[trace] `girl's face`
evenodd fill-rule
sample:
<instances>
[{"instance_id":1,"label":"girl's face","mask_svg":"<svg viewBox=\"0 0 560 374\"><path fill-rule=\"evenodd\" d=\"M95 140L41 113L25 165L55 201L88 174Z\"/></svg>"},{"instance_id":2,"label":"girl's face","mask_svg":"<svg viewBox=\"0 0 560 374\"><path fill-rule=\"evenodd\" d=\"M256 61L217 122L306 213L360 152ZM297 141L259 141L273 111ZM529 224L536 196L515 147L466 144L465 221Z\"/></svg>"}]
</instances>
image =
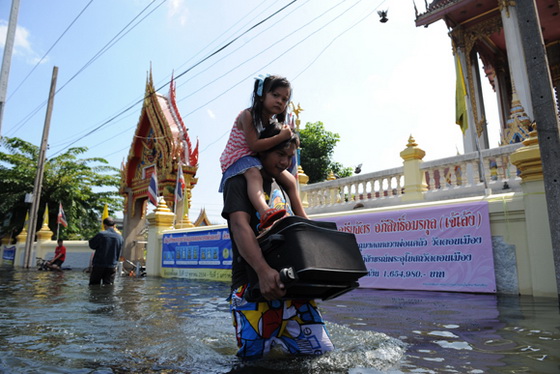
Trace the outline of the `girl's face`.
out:
<instances>
[{"instance_id":1,"label":"girl's face","mask_svg":"<svg viewBox=\"0 0 560 374\"><path fill-rule=\"evenodd\" d=\"M270 116L279 114L285 111L286 107L288 104L291 92L289 87L280 87L268 92L265 96L263 103L263 108L266 115Z\"/></svg>"}]
</instances>

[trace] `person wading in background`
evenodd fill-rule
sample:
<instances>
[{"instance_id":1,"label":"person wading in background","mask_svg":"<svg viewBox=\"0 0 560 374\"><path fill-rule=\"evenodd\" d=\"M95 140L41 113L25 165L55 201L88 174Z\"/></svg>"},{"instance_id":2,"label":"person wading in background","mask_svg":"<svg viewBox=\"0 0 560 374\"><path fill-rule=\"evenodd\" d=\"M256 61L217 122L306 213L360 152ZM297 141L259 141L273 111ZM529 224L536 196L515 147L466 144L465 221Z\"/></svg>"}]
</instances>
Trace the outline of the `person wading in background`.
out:
<instances>
[{"instance_id":1,"label":"person wading in background","mask_svg":"<svg viewBox=\"0 0 560 374\"><path fill-rule=\"evenodd\" d=\"M103 225L105 230L98 233L89 241L89 247L95 251L92 261L92 269L91 269L89 285L109 284L113 284L115 277L117 264L123 244L123 237L114 230L115 222L113 218L108 217L103 220Z\"/></svg>"}]
</instances>

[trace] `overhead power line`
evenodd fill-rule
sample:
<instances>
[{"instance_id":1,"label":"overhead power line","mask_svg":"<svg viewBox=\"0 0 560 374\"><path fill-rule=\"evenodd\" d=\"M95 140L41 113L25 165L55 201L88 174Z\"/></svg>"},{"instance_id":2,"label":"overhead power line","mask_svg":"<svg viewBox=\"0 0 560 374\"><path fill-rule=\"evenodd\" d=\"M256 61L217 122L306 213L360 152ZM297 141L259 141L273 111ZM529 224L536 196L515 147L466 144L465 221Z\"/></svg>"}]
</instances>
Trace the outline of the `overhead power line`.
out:
<instances>
[{"instance_id":1,"label":"overhead power line","mask_svg":"<svg viewBox=\"0 0 560 374\"><path fill-rule=\"evenodd\" d=\"M90 5L92 4L93 0L90 0L74 19L57 39L35 65L19 84L11 93L7 100L8 101L19 89L27 80L35 70L42 62L45 58L52 50L75 23Z\"/></svg>"},{"instance_id":2,"label":"overhead power line","mask_svg":"<svg viewBox=\"0 0 560 374\"><path fill-rule=\"evenodd\" d=\"M272 18L296 2L297 0L292 1L269 16L252 26L241 34L230 41L210 54L181 73L174 78L178 79L193 69L213 56L219 53L228 47L240 38L245 35L249 32ZM168 81L167 83L158 88L157 91L158 91L167 86L169 83Z\"/></svg>"},{"instance_id":3,"label":"overhead power line","mask_svg":"<svg viewBox=\"0 0 560 374\"><path fill-rule=\"evenodd\" d=\"M312 32L274 57L267 63L244 77L228 88L224 90L218 95L207 101L186 114L188 116L194 113L226 94L234 88L243 83L249 78L261 71L287 52L319 32L346 13L355 7L362 0L359 0L348 7L341 12L335 15L323 25ZM205 82L204 86L185 96L180 101L192 96L213 83L227 75L258 56L263 54L278 44L279 41L271 44L265 49L247 59L209 82ZM336 4L297 29L278 39L283 40L296 33L317 20L321 18L331 11L346 2L343 0ZM382 1L377 7L341 33L336 36L304 70L308 69L331 44L343 34L351 29L371 15L385 1ZM200 151L202 153L229 133L229 129L219 136ZM238 48L222 57L218 62L226 58L240 48ZM187 82L202 73L201 71L194 76L189 78ZM204 70L203 73L216 64L214 63ZM251 38L245 44L255 39Z\"/></svg>"},{"instance_id":4,"label":"overhead power line","mask_svg":"<svg viewBox=\"0 0 560 374\"><path fill-rule=\"evenodd\" d=\"M162 5L162 4L168 0L162 0L160 4L158 5L137 23L128 30L129 26L145 12L157 0L153 0L129 22L87 62L69 79L57 89L56 94L57 94L62 90L73 80L102 55L108 51L111 48L142 21ZM45 100L31 112L22 120L15 125L15 127L10 130L10 133L14 133L20 129L40 110L46 105L47 101Z\"/></svg>"},{"instance_id":5,"label":"overhead power line","mask_svg":"<svg viewBox=\"0 0 560 374\"><path fill-rule=\"evenodd\" d=\"M184 66L198 56L204 51L208 49L220 38L237 25L241 23L247 16L245 16L235 23L225 31L223 32L211 42L207 44L202 48L193 56L187 61L180 65L179 69ZM63 146L71 143L75 140L81 138L86 131L82 131L79 133L71 136L67 138L62 140L55 144L51 144L51 146ZM249 21L241 27L244 27L271 7L270 5L269 7L259 13ZM138 98L133 100L132 103L134 104L143 99L140 95ZM162 82L166 82L166 79L161 79L158 83L159 86ZM247 15L251 13L259 7L259 5L250 11ZM262 1L261 5L265 3L267 1ZM146 18L145 16L142 20Z\"/></svg>"},{"instance_id":6,"label":"overhead power line","mask_svg":"<svg viewBox=\"0 0 560 374\"><path fill-rule=\"evenodd\" d=\"M289 3L255 24L241 34L230 41L190 67L175 77L177 79L184 75L208 59L224 50L240 38L249 32L272 18L296 2L298 0L294 0ZM51 157L60 153L65 149L76 143L82 139L98 131L143 101L146 98L144 97L136 102L88 132L80 138L75 140L66 147L54 153ZM169 81L155 90L158 91L169 85L170 81Z\"/></svg>"}]
</instances>

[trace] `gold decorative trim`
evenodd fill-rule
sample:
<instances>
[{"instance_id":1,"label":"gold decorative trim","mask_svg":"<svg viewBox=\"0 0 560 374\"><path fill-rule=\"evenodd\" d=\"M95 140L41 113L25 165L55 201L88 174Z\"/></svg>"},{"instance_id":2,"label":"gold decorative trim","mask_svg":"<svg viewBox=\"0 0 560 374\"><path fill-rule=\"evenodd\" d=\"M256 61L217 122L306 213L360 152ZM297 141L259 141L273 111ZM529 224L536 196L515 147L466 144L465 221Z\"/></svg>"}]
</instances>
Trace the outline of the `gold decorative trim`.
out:
<instances>
[{"instance_id":1,"label":"gold decorative trim","mask_svg":"<svg viewBox=\"0 0 560 374\"><path fill-rule=\"evenodd\" d=\"M509 7L516 7L516 1L514 0L498 0L498 6L501 12L502 11L505 9L505 10L507 18L511 18L510 17Z\"/></svg>"}]
</instances>

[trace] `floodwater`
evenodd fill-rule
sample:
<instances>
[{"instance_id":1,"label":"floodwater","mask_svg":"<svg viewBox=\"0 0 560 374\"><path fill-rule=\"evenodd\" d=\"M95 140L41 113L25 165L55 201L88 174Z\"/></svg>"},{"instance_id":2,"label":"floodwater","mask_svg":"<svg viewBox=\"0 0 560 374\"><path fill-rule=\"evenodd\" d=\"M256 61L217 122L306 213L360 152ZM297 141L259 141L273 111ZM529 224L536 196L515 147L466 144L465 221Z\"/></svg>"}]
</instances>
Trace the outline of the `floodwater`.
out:
<instances>
[{"instance_id":1,"label":"floodwater","mask_svg":"<svg viewBox=\"0 0 560 374\"><path fill-rule=\"evenodd\" d=\"M18 269L2 266L0 273L0 372L13 373L346 373L354 374L395 373L560 373L560 316L557 300L452 293L358 289L336 299L319 303L337 350L320 357L290 357L278 354L270 358L244 363L237 359L233 330L226 300L228 285L224 283L174 279L121 277L112 287L88 287L88 275L77 269L60 273Z\"/></svg>"}]
</instances>

